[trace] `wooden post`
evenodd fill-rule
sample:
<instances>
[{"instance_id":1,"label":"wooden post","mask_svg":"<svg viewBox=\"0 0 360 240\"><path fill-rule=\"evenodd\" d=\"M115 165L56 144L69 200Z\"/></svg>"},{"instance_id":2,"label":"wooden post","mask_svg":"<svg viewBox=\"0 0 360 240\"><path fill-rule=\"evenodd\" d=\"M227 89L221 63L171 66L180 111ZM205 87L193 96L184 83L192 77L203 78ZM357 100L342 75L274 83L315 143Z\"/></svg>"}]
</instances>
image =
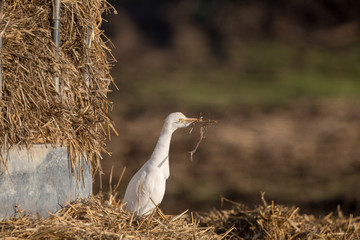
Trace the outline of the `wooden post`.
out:
<instances>
[{"instance_id":1,"label":"wooden post","mask_svg":"<svg viewBox=\"0 0 360 240\"><path fill-rule=\"evenodd\" d=\"M60 35L60 10L61 0L54 0L53 5L53 40L55 44L56 52L56 61L57 63L59 59L59 55ZM54 79L55 88L59 95L61 95L60 90L60 79L59 81L60 76L58 70L55 74Z\"/></svg>"},{"instance_id":2,"label":"wooden post","mask_svg":"<svg viewBox=\"0 0 360 240\"><path fill-rule=\"evenodd\" d=\"M0 98L2 98L3 92L3 87L2 70L3 69L2 62L2 58L0 58ZM4 7L5 5L4 0L2 0L1 3L1 17L0 22L1 20L1 25L3 24L4 12ZM0 53L2 52L3 44L3 36L5 29L5 27L0 34ZM1 108L0 110L1 112Z\"/></svg>"}]
</instances>

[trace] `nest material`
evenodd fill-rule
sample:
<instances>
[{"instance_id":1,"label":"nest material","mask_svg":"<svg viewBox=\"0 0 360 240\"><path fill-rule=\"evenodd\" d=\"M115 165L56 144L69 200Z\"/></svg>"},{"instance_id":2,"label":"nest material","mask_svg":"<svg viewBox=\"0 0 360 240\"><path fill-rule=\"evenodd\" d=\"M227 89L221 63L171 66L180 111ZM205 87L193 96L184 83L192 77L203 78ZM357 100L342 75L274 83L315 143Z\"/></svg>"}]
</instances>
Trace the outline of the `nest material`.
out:
<instances>
[{"instance_id":1,"label":"nest material","mask_svg":"<svg viewBox=\"0 0 360 240\"><path fill-rule=\"evenodd\" d=\"M100 168L99 160L101 153L105 151L105 141L109 133L109 129L113 128L112 122L107 113L111 104L107 98L109 86L112 81L110 74L109 50L102 38L103 33L99 28L101 24L101 14L111 8L105 0L62 0L60 15L60 47L58 53L52 39L53 9L53 1L47 0L5 0L0 29L3 35L3 46L1 50L2 70L2 87L0 103L0 144L2 148L8 149L15 145L24 146L30 146L36 143L44 143L56 146L69 146L73 167L79 159L83 159L88 163L92 163L95 170ZM56 89L53 78L58 75L60 79L60 88ZM1 159L1 166L5 167L6 159Z\"/></svg>"}]
</instances>

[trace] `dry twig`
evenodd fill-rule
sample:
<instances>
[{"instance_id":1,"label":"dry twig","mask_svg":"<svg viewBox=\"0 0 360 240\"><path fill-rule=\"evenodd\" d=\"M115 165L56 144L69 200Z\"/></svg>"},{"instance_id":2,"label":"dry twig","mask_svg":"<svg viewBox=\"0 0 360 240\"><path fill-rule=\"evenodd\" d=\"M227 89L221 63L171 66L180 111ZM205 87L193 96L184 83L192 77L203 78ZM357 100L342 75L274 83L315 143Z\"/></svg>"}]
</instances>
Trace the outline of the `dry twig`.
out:
<instances>
[{"instance_id":1,"label":"dry twig","mask_svg":"<svg viewBox=\"0 0 360 240\"><path fill-rule=\"evenodd\" d=\"M197 150L199 146L202 141L206 136L205 135L207 126L210 125L216 124L218 122L215 120L203 120L203 118L200 114L199 120L193 123L193 127L190 129L189 133L192 133L194 126L199 125L200 125L200 137L195 147L192 151L188 152L190 153L191 161L193 161L193 155Z\"/></svg>"}]
</instances>

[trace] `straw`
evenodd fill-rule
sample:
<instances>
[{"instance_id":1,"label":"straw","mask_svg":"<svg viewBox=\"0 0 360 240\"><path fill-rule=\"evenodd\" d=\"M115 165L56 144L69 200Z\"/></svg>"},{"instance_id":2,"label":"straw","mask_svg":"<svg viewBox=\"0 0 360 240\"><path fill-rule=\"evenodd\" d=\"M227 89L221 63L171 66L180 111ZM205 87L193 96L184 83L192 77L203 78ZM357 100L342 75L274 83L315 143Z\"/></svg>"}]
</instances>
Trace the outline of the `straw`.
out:
<instances>
[{"instance_id":1,"label":"straw","mask_svg":"<svg viewBox=\"0 0 360 240\"><path fill-rule=\"evenodd\" d=\"M339 209L337 217L332 214L322 217L316 217L312 215L301 214L299 208L295 206L291 207L280 205L276 205L273 201L269 205L265 200L262 205L255 209L250 209L245 205L225 199L221 201L227 201L232 205L232 209L222 210L213 210L208 213L199 216L201 223L203 227L209 226L214 227L216 233L221 234L227 234L226 238L233 239L265 239L269 240L282 239L326 239L330 240L341 239L360 239L360 217L353 217L351 214L348 218L344 216Z\"/></svg>"},{"instance_id":2,"label":"straw","mask_svg":"<svg viewBox=\"0 0 360 240\"><path fill-rule=\"evenodd\" d=\"M102 20L101 16L103 12L113 9L105 0L61 0L60 8L56 8L60 1L39 0L35 1L11 0L5 0L4 13L0 30L3 34L3 46L1 50L2 72L2 97L0 101L0 146L6 150L16 145L28 147L36 143L45 143L56 147L61 146L69 147L72 166L76 166L79 161L84 161L88 164L92 164L94 171L101 171L99 162L101 155L106 152L105 143L109 135L108 128L115 131L113 123L107 112L112 108L112 104L107 97L112 79L109 72L113 61L111 57L110 50L103 40L104 33L100 28ZM85 40L88 36L91 28L91 43ZM60 84L56 80L56 76L61 77L61 91ZM4 168L5 164L3 156L0 161ZM53 3L55 12L53 22ZM60 90L63 97L58 98ZM54 39L51 35L54 29ZM88 77L84 78L86 72Z\"/></svg>"},{"instance_id":3,"label":"straw","mask_svg":"<svg viewBox=\"0 0 360 240\"><path fill-rule=\"evenodd\" d=\"M360 217L346 216L338 209L338 213L332 213L322 217L316 217L312 215L301 214L299 208L274 204L274 202L251 209L242 204L223 199L231 205L230 209L216 209L209 212L200 214L191 212L187 215L187 210L175 216L164 215L160 209L145 217L141 217L133 222L132 213L125 210L121 202L111 192L107 194L100 194L89 199L80 199L67 205L56 213L45 219L40 217L24 215L26 213L19 209L20 218L0 221L0 238L13 239L131 239L244 239L263 239L267 240L284 239L294 240L307 239L311 240L320 239L334 240L347 239L360 239Z\"/></svg>"},{"instance_id":4,"label":"straw","mask_svg":"<svg viewBox=\"0 0 360 240\"><path fill-rule=\"evenodd\" d=\"M0 223L0 238L17 238L40 239L144 239L194 239L193 236L197 239L212 239L215 235L211 228L198 226L198 221L191 221L184 216L186 212L180 214L175 216L163 216L159 208L150 215L145 217L140 217L135 221L132 220L132 213L125 210L122 202L116 199L114 195L118 188L107 194L99 194L88 199L80 199L67 205L56 213L45 219L38 217L26 215L20 218L8 219ZM25 213L19 210L22 215Z\"/></svg>"}]
</instances>

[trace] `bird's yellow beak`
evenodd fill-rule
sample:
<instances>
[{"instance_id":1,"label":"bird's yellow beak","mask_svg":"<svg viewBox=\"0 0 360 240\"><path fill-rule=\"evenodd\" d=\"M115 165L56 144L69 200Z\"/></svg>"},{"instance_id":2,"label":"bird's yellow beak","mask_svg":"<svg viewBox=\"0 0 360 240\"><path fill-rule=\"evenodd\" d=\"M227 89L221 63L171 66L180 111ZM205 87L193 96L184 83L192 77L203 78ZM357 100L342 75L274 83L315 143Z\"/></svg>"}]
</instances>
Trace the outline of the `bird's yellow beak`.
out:
<instances>
[{"instance_id":1,"label":"bird's yellow beak","mask_svg":"<svg viewBox=\"0 0 360 240\"><path fill-rule=\"evenodd\" d=\"M195 118L186 118L182 119L179 119L179 122L182 122L191 123L199 121L199 119Z\"/></svg>"}]
</instances>

